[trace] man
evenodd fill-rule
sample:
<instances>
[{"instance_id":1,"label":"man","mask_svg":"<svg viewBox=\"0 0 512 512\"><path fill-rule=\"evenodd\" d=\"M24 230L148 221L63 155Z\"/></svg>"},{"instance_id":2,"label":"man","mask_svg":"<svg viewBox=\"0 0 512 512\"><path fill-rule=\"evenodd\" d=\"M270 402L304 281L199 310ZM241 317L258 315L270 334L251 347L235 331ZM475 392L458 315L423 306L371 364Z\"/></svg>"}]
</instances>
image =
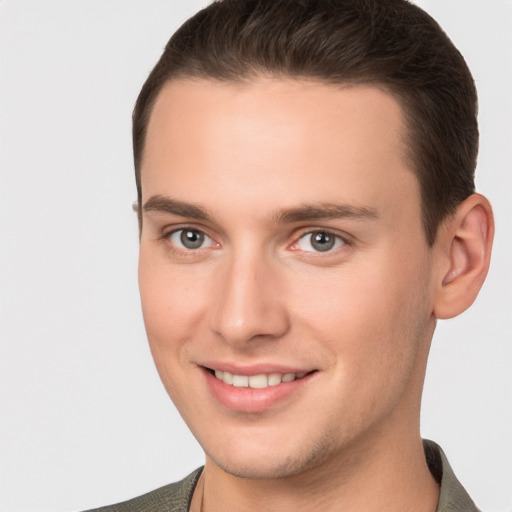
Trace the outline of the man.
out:
<instances>
[{"instance_id":1,"label":"man","mask_svg":"<svg viewBox=\"0 0 512 512\"><path fill-rule=\"evenodd\" d=\"M492 210L486 198L474 192L473 180L478 140L475 87L464 60L435 22L418 8L402 0L222 0L199 12L175 33L144 86L135 106L133 130L140 233L139 280L145 324L152 353L164 386L206 454L205 466L182 481L104 510L278 511L427 511L477 510L437 445L421 440L419 428L420 401L428 354L437 319L457 316L473 303L488 271L493 232Z\"/></svg>"}]
</instances>

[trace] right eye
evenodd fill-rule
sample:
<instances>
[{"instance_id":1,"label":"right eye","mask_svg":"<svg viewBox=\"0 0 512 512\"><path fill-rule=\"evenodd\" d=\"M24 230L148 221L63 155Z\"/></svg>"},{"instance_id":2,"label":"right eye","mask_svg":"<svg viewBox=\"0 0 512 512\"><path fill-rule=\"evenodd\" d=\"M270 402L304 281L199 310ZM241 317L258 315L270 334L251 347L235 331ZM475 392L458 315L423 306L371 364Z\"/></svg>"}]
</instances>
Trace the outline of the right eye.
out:
<instances>
[{"instance_id":1,"label":"right eye","mask_svg":"<svg viewBox=\"0 0 512 512\"><path fill-rule=\"evenodd\" d=\"M208 247L212 247L214 244L213 240L203 232L195 229L183 228L172 232L168 236L170 243L178 249L191 251Z\"/></svg>"}]
</instances>

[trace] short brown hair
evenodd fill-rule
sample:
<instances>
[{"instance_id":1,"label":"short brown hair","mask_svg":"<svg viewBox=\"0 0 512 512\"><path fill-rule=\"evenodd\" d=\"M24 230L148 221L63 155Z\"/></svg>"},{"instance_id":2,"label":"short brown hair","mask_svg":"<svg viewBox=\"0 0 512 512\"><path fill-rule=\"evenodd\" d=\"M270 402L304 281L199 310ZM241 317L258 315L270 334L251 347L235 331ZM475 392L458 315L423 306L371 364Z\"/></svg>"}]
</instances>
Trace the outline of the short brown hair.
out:
<instances>
[{"instance_id":1,"label":"short brown hair","mask_svg":"<svg viewBox=\"0 0 512 512\"><path fill-rule=\"evenodd\" d=\"M421 9L405 0L217 0L184 23L170 39L162 55L141 90L133 114L133 147L139 206L142 193L140 175L147 128L152 107L163 85L170 80L182 78L203 78L224 81L241 81L254 79L260 75L316 80L331 84L371 84L389 91L401 105L407 125L407 144L413 169L420 183L422 216L427 242L434 244L439 223L454 211L457 205L474 192L474 173L478 148L477 99L473 78L462 56L437 23Z\"/></svg>"}]
</instances>

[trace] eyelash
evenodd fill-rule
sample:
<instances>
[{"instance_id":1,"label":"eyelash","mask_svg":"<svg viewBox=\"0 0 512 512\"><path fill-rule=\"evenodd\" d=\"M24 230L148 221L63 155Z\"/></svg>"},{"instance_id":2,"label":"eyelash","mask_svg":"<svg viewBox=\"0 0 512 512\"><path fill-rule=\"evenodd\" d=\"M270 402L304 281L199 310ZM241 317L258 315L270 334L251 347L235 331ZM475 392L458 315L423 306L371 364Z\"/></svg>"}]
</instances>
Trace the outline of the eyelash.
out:
<instances>
[{"instance_id":1,"label":"eyelash","mask_svg":"<svg viewBox=\"0 0 512 512\"><path fill-rule=\"evenodd\" d=\"M328 257L342 249L351 245L351 242L346 235L341 235L331 230L325 229L317 228L303 231L297 236L292 244L288 245L288 249L298 252L309 254L314 254L318 257ZM168 249L176 254L188 257L192 257L197 256L199 251L203 249L213 248L221 246L211 236L206 233L204 229L191 226L180 226L168 231L164 232L160 238L167 242ZM211 247L185 248L178 247L175 243L171 242L171 237L183 231L193 232L201 234L212 242ZM306 237L315 235L320 234L335 238L334 242L335 246L324 251L304 250L299 247L300 242Z\"/></svg>"}]
</instances>

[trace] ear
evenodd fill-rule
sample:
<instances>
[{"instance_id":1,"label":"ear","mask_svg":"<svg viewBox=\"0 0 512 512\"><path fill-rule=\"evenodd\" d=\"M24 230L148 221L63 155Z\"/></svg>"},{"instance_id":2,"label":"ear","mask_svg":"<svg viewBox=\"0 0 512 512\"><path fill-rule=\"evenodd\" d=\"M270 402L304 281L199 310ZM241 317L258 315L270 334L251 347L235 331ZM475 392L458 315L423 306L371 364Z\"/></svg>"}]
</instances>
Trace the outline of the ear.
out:
<instances>
[{"instance_id":1,"label":"ear","mask_svg":"<svg viewBox=\"0 0 512 512\"><path fill-rule=\"evenodd\" d=\"M440 228L436 245L440 263L437 281L435 285L436 291L434 305L434 316L439 319L443 319L455 317L470 307L476 298L486 277L489 267L494 230L494 222L491 205L485 197L479 194L473 194L457 207L455 215L449 218Z\"/></svg>"}]
</instances>

